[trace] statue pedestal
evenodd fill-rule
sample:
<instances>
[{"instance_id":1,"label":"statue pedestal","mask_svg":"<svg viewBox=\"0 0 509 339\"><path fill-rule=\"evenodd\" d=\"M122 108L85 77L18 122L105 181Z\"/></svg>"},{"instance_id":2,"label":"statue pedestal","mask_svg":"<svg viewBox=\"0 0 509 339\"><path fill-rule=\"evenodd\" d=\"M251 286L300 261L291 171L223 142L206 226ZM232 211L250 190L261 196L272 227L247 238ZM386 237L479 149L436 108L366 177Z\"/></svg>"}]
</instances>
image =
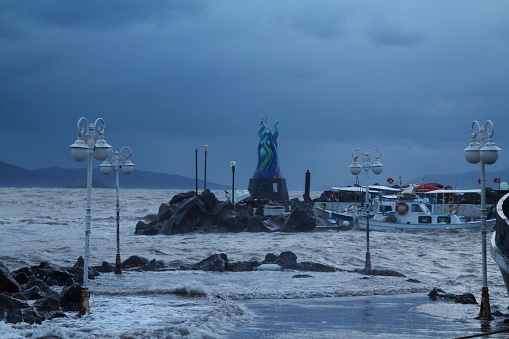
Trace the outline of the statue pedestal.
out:
<instances>
[{"instance_id":1,"label":"statue pedestal","mask_svg":"<svg viewBox=\"0 0 509 339\"><path fill-rule=\"evenodd\" d=\"M278 202L282 204L284 201L288 201L289 197L285 178L264 179L258 178L250 178L248 190L253 200L258 199L270 199Z\"/></svg>"}]
</instances>

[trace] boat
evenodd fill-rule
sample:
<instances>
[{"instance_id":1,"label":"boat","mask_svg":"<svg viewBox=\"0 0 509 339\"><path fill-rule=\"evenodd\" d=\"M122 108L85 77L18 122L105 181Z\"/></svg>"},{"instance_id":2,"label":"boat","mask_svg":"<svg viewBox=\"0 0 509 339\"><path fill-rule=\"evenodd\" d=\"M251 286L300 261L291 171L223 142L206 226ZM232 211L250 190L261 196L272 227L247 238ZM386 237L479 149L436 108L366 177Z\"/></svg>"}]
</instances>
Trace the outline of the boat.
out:
<instances>
[{"instance_id":1,"label":"boat","mask_svg":"<svg viewBox=\"0 0 509 339\"><path fill-rule=\"evenodd\" d=\"M349 186L345 187L330 187L330 189L324 192L329 201L320 201L315 203L315 213L319 218L324 219L324 225L320 227L330 226L345 229L352 228L354 225L354 218L357 218L364 203L364 197L365 187L357 186ZM368 186L368 191L372 197L381 194L391 194L402 191L401 190L385 186L377 185Z\"/></svg>"},{"instance_id":2,"label":"boat","mask_svg":"<svg viewBox=\"0 0 509 339\"><path fill-rule=\"evenodd\" d=\"M493 234L492 233L490 244L490 253L492 258L498 265L508 293L509 295L509 193L507 193L499 200L496 206L496 223Z\"/></svg>"},{"instance_id":3,"label":"boat","mask_svg":"<svg viewBox=\"0 0 509 339\"><path fill-rule=\"evenodd\" d=\"M447 213L440 213L432 212L433 208L433 204L428 199L416 197L410 200L404 197L399 197L395 199L379 198L373 199L373 207L374 215L369 218L369 229L374 231L393 230L432 230L455 229L481 229L481 221L467 221L463 218L458 217L452 210ZM367 228L366 217L360 216L354 219L354 227L364 231ZM486 230L491 230L495 224L495 219L490 219L486 221Z\"/></svg>"}]
</instances>

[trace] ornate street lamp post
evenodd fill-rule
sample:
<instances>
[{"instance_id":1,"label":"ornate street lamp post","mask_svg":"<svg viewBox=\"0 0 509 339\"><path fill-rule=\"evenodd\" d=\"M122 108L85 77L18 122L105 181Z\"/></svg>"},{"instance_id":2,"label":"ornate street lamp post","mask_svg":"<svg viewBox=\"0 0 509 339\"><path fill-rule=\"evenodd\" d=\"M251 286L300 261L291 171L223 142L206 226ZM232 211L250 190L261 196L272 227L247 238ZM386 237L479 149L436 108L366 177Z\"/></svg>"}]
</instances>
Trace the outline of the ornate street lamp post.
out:
<instances>
[{"instance_id":1,"label":"ornate street lamp post","mask_svg":"<svg viewBox=\"0 0 509 339\"><path fill-rule=\"evenodd\" d=\"M91 214L91 199L92 177L92 156L100 161L106 160L110 152L111 146L107 144L103 137L105 129L105 123L102 118L98 118L93 124L89 124L87 119L83 117L78 120L77 126L78 132L78 138L75 143L69 146L71 149L71 155L75 161L82 162L88 160L87 171L87 202L86 211L85 242L85 254L83 272L83 285L79 312L80 316L90 314L88 280L89 250ZM80 125L83 121L87 128L87 142L85 143L83 139L84 128L80 130ZM96 130L100 138L95 142L96 134ZM99 121L102 125L102 129L98 128Z\"/></svg>"},{"instance_id":2,"label":"ornate street lamp post","mask_svg":"<svg viewBox=\"0 0 509 339\"><path fill-rule=\"evenodd\" d=\"M368 193L369 195L368 180L368 173L370 169L377 175L382 173L383 169L383 166L378 159L381 157L381 152L376 148L372 148L369 152L365 152L358 148L355 148L352 152L352 156L354 159L353 163L349 166L352 174L356 176L361 173L361 169L365 169L365 183L366 187L365 192L365 206L366 228L366 253L365 270L371 270L370 248L369 245L369 200ZM363 160L362 167L357 161L359 155L355 156L355 153L359 153L363 156ZM375 158L375 162L371 165L371 153L376 152L379 154Z\"/></svg>"},{"instance_id":3,"label":"ornate street lamp post","mask_svg":"<svg viewBox=\"0 0 509 339\"><path fill-rule=\"evenodd\" d=\"M204 145L203 147L204 153L204 191L206 191L206 183L207 165L207 155L209 147L208 145Z\"/></svg>"},{"instance_id":4,"label":"ornate street lamp post","mask_svg":"<svg viewBox=\"0 0 509 339\"><path fill-rule=\"evenodd\" d=\"M502 150L493 143L494 125L489 119L483 127L476 121L474 121L471 128L472 140L471 144L465 150L465 157L468 162L474 164L481 162L481 223L482 245L482 287L481 304L479 316L480 320L491 320L491 314L487 281L487 266L486 229L486 196L485 173L485 165L494 164L498 158L498 151Z\"/></svg>"},{"instance_id":5,"label":"ornate street lamp post","mask_svg":"<svg viewBox=\"0 0 509 339\"><path fill-rule=\"evenodd\" d=\"M235 172L236 162L231 160L230 165L232 169L232 203L233 207L235 207L234 194L234 184Z\"/></svg>"},{"instance_id":6,"label":"ornate street lamp post","mask_svg":"<svg viewBox=\"0 0 509 339\"><path fill-rule=\"evenodd\" d=\"M116 227L117 249L115 264L115 274L121 274L120 240L119 231L119 221L120 219L119 214L120 210L119 199L119 169L121 169L124 174L128 174L132 173L134 169L134 165L129 158L132 156L132 151L129 147L124 147L119 151L111 151L113 154L113 164L111 164L106 160L100 165L100 169L102 174L107 175L115 168L116 174ZM123 164L121 161L123 150L126 158Z\"/></svg>"}]
</instances>

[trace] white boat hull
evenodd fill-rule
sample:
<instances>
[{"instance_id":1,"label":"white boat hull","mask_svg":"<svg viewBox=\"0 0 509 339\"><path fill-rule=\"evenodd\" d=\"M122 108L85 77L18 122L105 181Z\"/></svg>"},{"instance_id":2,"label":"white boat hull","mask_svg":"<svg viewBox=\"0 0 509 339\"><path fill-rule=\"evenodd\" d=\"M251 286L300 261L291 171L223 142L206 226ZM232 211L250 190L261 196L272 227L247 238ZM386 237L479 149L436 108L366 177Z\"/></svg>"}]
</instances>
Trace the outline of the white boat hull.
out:
<instances>
[{"instance_id":1,"label":"white boat hull","mask_svg":"<svg viewBox=\"0 0 509 339\"><path fill-rule=\"evenodd\" d=\"M369 221L369 227L370 231L402 230L444 230L451 229L466 230L464 229L481 230L481 221L478 221L462 223L457 224L443 223L434 224L430 223L424 224L407 224L388 222L379 221L371 219ZM358 218L355 222L360 230L366 230L366 218ZM486 228L489 232L494 227L496 219L491 219L486 221Z\"/></svg>"}]
</instances>

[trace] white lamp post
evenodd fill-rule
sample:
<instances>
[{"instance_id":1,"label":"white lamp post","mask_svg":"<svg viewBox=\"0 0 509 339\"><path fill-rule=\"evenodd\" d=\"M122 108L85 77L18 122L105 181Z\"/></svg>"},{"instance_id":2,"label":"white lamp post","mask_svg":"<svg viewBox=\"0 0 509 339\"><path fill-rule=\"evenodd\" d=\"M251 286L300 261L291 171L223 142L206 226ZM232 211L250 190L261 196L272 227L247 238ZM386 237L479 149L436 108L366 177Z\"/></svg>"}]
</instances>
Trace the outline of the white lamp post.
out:
<instances>
[{"instance_id":1,"label":"white lamp post","mask_svg":"<svg viewBox=\"0 0 509 339\"><path fill-rule=\"evenodd\" d=\"M235 172L236 162L231 160L230 165L232 169L232 203L233 207L235 207L234 196L234 180Z\"/></svg>"},{"instance_id":2,"label":"white lamp post","mask_svg":"<svg viewBox=\"0 0 509 339\"><path fill-rule=\"evenodd\" d=\"M203 147L204 153L204 191L206 191L206 183L207 165L207 155L209 147L208 145L204 145Z\"/></svg>"},{"instance_id":3,"label":"white lamp post","mask_svg":"<svg viewBox=\"0 0 509 339\"><path fill-rule=\"evenodd\" d=\"M498 158L498 151L502 150L493 143L494 125L489 119L483 127L476 121L474 121L471 128L472 140L471 144L465 149L465 157L468 162L474 164L481 162L481 223L482 245L482 287L481 304L479 316L480 320L491 320L491 314L487 281L487 266L486 229L486 196L485 173L485 164L489 165L495 163Z\"/></svg>"},{"instance_id":4,"label":"white lamp post","mask_svg":"<svg viewBox=\"0 0 509 339\"><path fill-rule=\"evenodd\" d=\"M365 194L366 237L366 253L365 270L371 270L371 264L369 242L369 200L368 193L369 195L368 180L368 173L370 169L377 175L382 173L383 169L383 166L378 159L381 157L381 152L376 148L372 148L369 152L365 152L358 148L355 148L352 152L352 156L354 159L353 163L349 167L352 174L356 176L361 173L361 169L365 169L365 183L366 187ZM362 167L357 161L359 155L355 156L355 153L359 153L363 156L363 160ZM378 156L375 157L375 162L371 165L371 155L374 151L378 153Z\"/></svg>"},{"instance_id":5,"label":"white lamp post","mask_svg":"<svg viewBox=\"0 0 509 339\"><path fill-rule=\"evenodd\" d=\"M132 154L132 150L128 147L124 147L119 151L111 151L113 154L113 165L106 160L100 165L100 169L102 174L107 175L115 168L116 174L116 224L117 246L117 250L115 264L115 274L121 274L120 242L119 231L119 221L120 219L119 214L120 210L119 203L119 169L122 169L123 174L128 174L132 173L134 169L134 165L131 161L130 158ZM126 158L123 164L121 161L123 150Z\"/></svg>"},{"instance_id":6,"label":"white lamp post","mask_svg":"<svg viewBox=\"0 0 509 339\"><path fill-rule=\"evenodd\" d=\"M90 314L89 302L88 277L89 244L90 236L91 210L92 167L92 156L100 161L107 159L111 146L107 144L103 137L105 129L105 123L102 118L98 118L93 124L89 124L87 119L83 117L78 120L77 126L78 132L78 138L75 143L69 146L71 149L71 155L77 162L82 162L88 159L87 172L87 197L86 216L85 239L85 254L83 272L83 285L79 315ZM83 133L84 129L80 129L80 125L83 121L87 127L87 142L85 143L83 139ZM95 142L96 130L100 138ZM100 121L102 124L102 129L97 128Z\"/></svg>"}]
</instances>

